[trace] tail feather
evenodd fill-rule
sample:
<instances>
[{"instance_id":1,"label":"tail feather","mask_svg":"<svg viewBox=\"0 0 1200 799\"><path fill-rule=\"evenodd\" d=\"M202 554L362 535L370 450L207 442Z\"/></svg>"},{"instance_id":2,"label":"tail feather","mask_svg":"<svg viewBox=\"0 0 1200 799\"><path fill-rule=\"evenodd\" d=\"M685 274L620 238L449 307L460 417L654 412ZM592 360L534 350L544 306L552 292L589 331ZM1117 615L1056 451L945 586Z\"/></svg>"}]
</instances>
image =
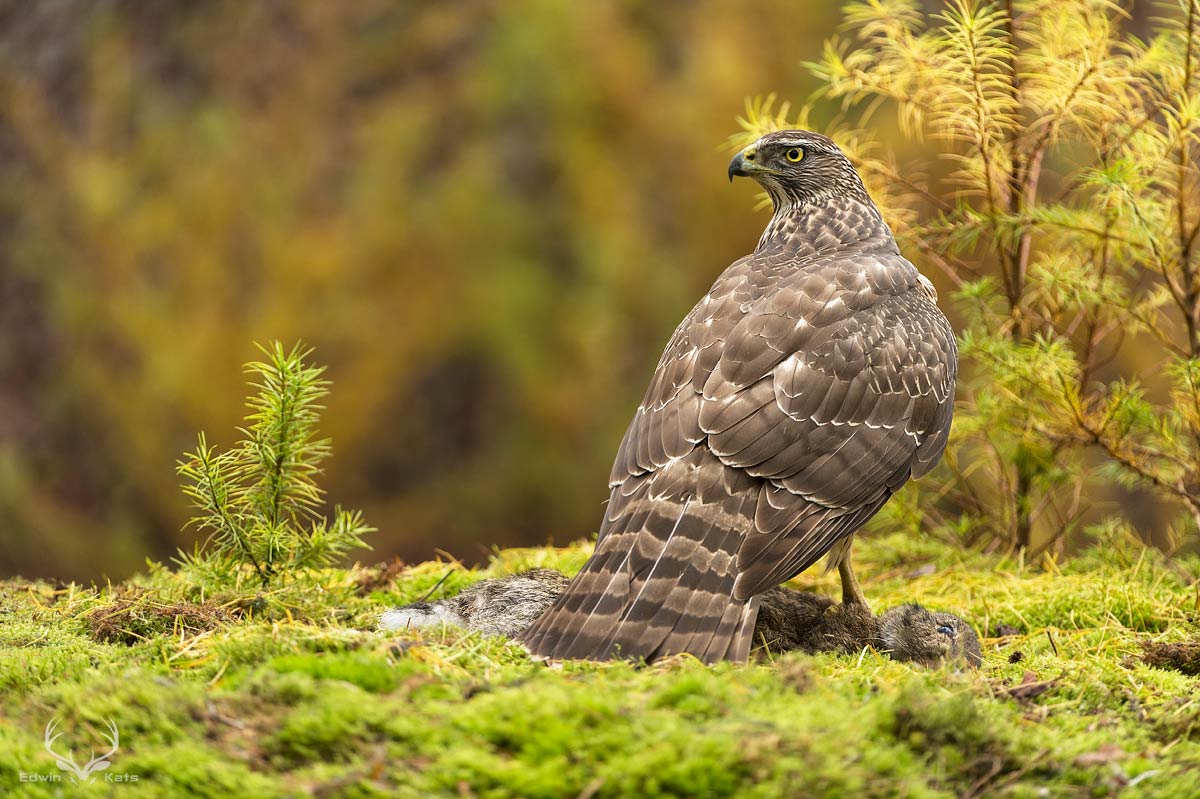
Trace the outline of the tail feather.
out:
<instances>
[{"instance_id":1,"label":"tail feather","mask_svg":"<svg viewBox=\"0 0 1200 799\"><path fill-rule=\"evenodd\" d=\"M731 639L729 648L721 659L737 662L746 662L753 643L753 637L760 601L760 596L755 596L746 602L736 631Z\"/></svg>"},{"instance_id":2,"label":"tail feather","mask_svg":"<svg viewBox=\"0 0 1200 799\"><path fill-rule=\"evenodd\" d=\"M550 609L556 609L559 622L554 632L563 644L568 644L579 635L586 620L598 611L602 604L615 605L618 609L623 606L629 591L629 584L626 563L629 553L611 549L602 549L599 545L597 550L590 558L578 575L569 582L567 588L552 604ZM537 624L547 616L544 612L520 637L532 649L538 645L540 636L547 631ZM607 607L602 611L606 614L612 612L612 607Z\"/></svg>"},{"instance_id":3,"label":"tail feather","mask_svg":"<svg viewBox=\"0 0 1200 799\"><path fill-rule=\"evenodd\" d=\"M637 650L651 653L648 657L675 652L696 652L690 649L698 631L705 630L715 634L721 618L729 608L736 607L723 592L715 593L704 590L680 590L680 586L692 586L704 584L707 572L721 572L730 567L726 564L714 563L736 549L741 539L733 530L714 527L708 530L701 545L710 554L700 553L703 557L690 557L687 548L695 548L696 544L682 537L673 537L671 545L682 553L675 561L687 564L680 575L666 586L666 595L660 608L647 623L636 643ZM672 581L672 574L668 573L660 576Z\"/></svg>"},{"instance_id":4,"label":"tail feather","mask_svg":"<svg viewBox=\"0 0 1200 799\"><path fill-rule=\"evenodd\" d=\"M629 569L629 552L616 550L605 560L596 559L594 555L564 592L564 599L569 592L573 597L564 600L562 609L557 615L558 625L545 625L541 632L541 639L535 640L532 636L537 633L537 622L524 637L535 654L553 636L559 651L585 650L598 644L594 641L590 643L586 640L597 633L588 623L591 618L610 618L620 616L632 590L632 581ZM620 541L610 540L609 545L619 545ZM539 622L548 615L548 611L538 618ZM561 655L546 654L547 657L566 657Z\"/></svg>"},{"instance_id":5,"label":"tail feather","mask_svg":"<svg viewBox=\"0 0 1200 799\"><path fill-rule=\"evenodd\" d=\"M724 609L718 621L713 634L702 651L696 655L705 662L718 662L729 658L730 654L740 650L736 638L743 627L743 620L748 613L755 617L758 605L748 600L730 602ZM751 629L747 631L749 637L752 637L753 618L750 625ZM749 642L744 649L749 651Z\"/></svg>"},{"instance_id":6,"label":"tail feather","mask_svg":"<svg viewBox=\"0 0 1200 799\"><path fill-rule=\"evenodd\" d=\"M708 652L710 644L716 634L719 623L705 623L712 619L720 620L729 604L726 597L697 593L690 604L697 607L685 616L693 621L686 626L690 629L690 635L682 646L684 651L699 653L698 658Z\"/></svg>"},{"instance_id":7,"label":"tail feather","mask_svg":"<svg viewBox=\"0 0 1200 799\"><path fill-rule=\"evenodd\" d=\"M735 598L736 554L752 520L760 483L724 465L700 446L690 454L650 474L631 478L640 484L615 487L595 554L557 600L521 638L534 654L550 658L603 660L617 657L650 660L686 651L708 662L726 659L746 660L751 646L758 601Z\"/></svg>"}]
</instances>

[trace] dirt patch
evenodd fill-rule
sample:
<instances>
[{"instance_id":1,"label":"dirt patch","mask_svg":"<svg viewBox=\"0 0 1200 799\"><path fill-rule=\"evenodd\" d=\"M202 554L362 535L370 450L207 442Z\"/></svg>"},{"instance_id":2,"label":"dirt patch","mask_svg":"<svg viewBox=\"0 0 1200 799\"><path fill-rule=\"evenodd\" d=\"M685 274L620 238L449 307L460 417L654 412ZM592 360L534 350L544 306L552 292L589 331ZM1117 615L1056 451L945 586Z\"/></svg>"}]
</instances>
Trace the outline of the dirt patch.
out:
<instances>
[{"instance_id":1,"label":"dirt patch","mask_svg":"<svg viewBox=\"0 0 1200 799\"><path fill-rule=\"evenodd\" d=\"M214 629L230 619L230 613L223 608L211 604L157 603L142 597L130 599L118 599L109 604L90 610L83 618L92 637L102 643L120 643L131 645L168 633L175 635L193 635Z\"/></svg>"},{"instance_id":2,"label":"dirt patch","mask_svg":"<svg viewBox=\"0 0 1200 799\"><path fill-rule=\"evenodd\" d=\"M368 596L374 591L391 586L395 578L405 570L406 566L405 562L398 557L382 562L369 569L357 579L356 593L360 596Z\"/></svg>"},{"instance_id":3,"label":"dirt patch","mask_svg":"<svg viewBox=\"0 0 1200 799\"><path fill-rule=\"evenodd\" d=\"M1053 689L1060 682L1061 677L1048 680L1041 680L1036 673L1030 670L1025 670L1021 680L1017 685L1010 685L1007 680L997 680L992 682L993 694L998 697L1010 697L1022 703L1028 702Z\"/></svg>"},{"instance_id":4,"label":"dirt patch","mask_svg":"<svg viewBox=\"0 0 1200 799\"><path fill-rule=\"evenodd\" d=\"M1200 676L1200 640L1193 640L1184 642L1168 643L1142 640L1139 644L1142 650L1141 659L1146 664L1156 668L1174 670L1190 676Z\"/></svg>"}]
</instances>

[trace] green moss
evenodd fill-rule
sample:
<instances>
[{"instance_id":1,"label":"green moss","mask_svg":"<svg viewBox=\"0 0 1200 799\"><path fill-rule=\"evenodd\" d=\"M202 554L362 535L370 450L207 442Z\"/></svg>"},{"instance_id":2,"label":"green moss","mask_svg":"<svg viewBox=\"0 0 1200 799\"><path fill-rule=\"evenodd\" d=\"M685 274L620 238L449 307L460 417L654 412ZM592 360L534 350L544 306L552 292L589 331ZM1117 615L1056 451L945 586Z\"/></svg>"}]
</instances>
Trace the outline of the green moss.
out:
<instances>
[{"instance_id":1,"label":"green moss","mask_svg":"<svg viewBox=\"0 0 1200 799\"><path fill-rule=\"evenodd\" d=\"M360 654L318 654L282 656L272 659L268 664L269 668L283 673L296 672L307 674L317 679L338 680L351 683L369 692L382 693L394 690L403 676L403 672L392 664Z\"/></svg>"},{"instance_id":2,"label":"green moss","mask_svg":"<svg viewBox=\"0 0 1200 799\"><path fill-rule=\"evenodd\" d=\"M339 682L326 682L305 701L298 702L276 719L276 729L262 741L264 755L288 764L312 761L349 760L371 742L381 740L380 731L389 711L386 705L372 703L369 696L355 685Z\"/></svg>"},{"instance_id":3,"label":"green moss","mask_svg":"<svg viewBox=\"0 0 1200 799\"><path fill-rule=\"evenodd\" d=\"M190 743L182 743L171 746L151 749L139 748L127 758L115 759L114 768L138 776L137 786L149 796L183 796L207 799L226 799L232 796L256 799L293 795L277 775L256 772L247 764L216 749L210 749ZM124 796L131 784L110 788L112 795Z\"/></svg>"},{"instance_id":4,"label":"green moss","mask_svg":"<svg viewBox=\"0 0 1200 799\"><path fill-rule=\"evenodd\" d=\"M1200 763L1200 679L1143 659L1147 641L1170 645L1195 641L1194 592L1174 570L1149 557L1109 561L1094 552L1078 563L1039 568L894 537L865 541L856 555L868 597L880 608L914 599L963 613L983 631L1003 621L1019 631L1005 638L985 638L985 663L979 672L928 671L876 655L787 655L759 665L706 667L685 657L641 669L624 663L540 665L512 642L448 628L380 634L370 629L385 604L450 593L475 580L537 566L578 569L589 547L503 551L482 571L434 562L403 569L325 569L269 595L204 596L185 575L158 567L125 585L91 589L0 583L0 783L32 796L143 796L548 797L878 797L1192 797L1192 775ZM138 775L137 783L71 786L19 783L21 773L59 773L41 745L45 724L59 717L65 746L85 752L108 718L118 725L123 740L109 772ZM88 620L116 615L135 596L137 637L96 636ZM177 622L179 606L221 609L217 624ZM815 573L797 583L832 590L836 577Z\"/></svg>"}]
</instances>

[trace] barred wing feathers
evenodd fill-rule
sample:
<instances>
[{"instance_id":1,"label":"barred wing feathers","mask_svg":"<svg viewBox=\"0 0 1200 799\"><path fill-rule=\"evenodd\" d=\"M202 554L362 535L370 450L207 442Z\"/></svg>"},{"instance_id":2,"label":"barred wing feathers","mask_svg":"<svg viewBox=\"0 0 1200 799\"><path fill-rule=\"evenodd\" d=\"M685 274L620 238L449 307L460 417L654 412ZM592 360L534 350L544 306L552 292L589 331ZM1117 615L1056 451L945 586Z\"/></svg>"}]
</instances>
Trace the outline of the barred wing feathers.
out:
<instances>
[{"instance_id":1,"label":"barred wing feathers","mask_svg":"<svg viewBox=\"0 0 1200 799\"><path fill-rule=\"evenodd\" d=\"M616 656L651 659L686 651L706 661L743 660L748 654L757 606L755 596L801 572L868 520L908 478L926 473L940 458L950 426L956 358L953 334L918 272L897 253L889 235L886 246L828 253L757 253L732 264L674 332L620 447L611 475L612 494L594 555L556 603L523 636L533 653L552 658L604 659Z\"/></svg>"}]
</instances>

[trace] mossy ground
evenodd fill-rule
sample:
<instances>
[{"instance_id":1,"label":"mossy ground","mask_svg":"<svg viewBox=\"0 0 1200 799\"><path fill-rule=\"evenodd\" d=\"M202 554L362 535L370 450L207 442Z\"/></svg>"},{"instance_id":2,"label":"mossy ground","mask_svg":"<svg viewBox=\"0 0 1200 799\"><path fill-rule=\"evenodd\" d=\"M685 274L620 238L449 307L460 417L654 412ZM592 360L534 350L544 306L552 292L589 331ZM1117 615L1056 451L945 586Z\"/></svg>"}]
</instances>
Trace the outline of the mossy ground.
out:
<instances>
[{"instance_id":1,"label":"mossy ground","mask_svg":"<svg viewBox=\"0 0 1200 799\"><path fill-rule=\"evenodd\" d=\"M96 589L10 581L0 584L0 796L405 797L855 797L1200 797L1200 679L1146 663L1144 643L1185 643L1197 640L1195 566L1113 549L1036 567L893 536L860 543L855 557L866 593L877 609L912 600L961 613L985 635L985 664L979 672L929 671L866 651L856 656L787 656L754 665L706 667L685 657L652 666L571 664L559 669L531 662L516 645L454 630L377 634L373 619L385 606L456 591L473 580L541 565L576 571L589 546L499 552L488 570L471 572L446 563L323 571L297 590L262 595L205 595L183 574L159 568L125 584ZM58 751L88 752L108 718L121 730L121 749L90 784L28 782L32 775L62 775L43 748L43 730L52 717L61 719ZM834 578L804 575L797 587L833 590ZM1002 624L1016 630L1005 638L986 637ZM133 774L137 782L108 781Z\"/></svg>"}]
</instances>

